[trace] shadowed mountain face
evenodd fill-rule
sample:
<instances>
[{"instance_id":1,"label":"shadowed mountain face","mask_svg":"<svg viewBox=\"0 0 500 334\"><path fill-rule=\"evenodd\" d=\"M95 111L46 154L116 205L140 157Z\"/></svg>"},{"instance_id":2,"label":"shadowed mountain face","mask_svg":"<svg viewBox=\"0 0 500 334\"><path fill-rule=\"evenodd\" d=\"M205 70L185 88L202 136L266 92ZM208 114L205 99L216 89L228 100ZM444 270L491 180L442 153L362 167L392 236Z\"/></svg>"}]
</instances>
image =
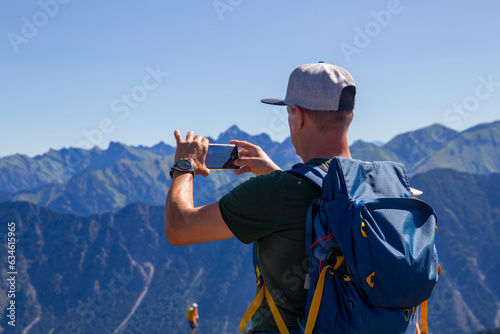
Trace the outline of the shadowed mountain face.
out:
<instances>
[{"instance_id":1,"label":"shadowed mountain face","mask_svg":"<svg viewBox=\"0 0 500 334\"><path fill-rule=\"evenodd\" d=\"M16 260L17 266L16 327L7 325L6 309L6 284L2 281L1 290L2 326L9 333L19 333L38 318L30 333L112 333L122 325L126 333L182 333L186 325L184 316L188 306L193 302L198 302L200 309L200 324L205 333L223 333L225 328L236 328L254 291L254 279L251 257L251 248L234 240L183 247L170 246L165 239L163 229L163 207L150 207L144 204L132 204L114 214L94 215L88 218L62 214L24 202L0 204L0 222L16 222ZM7 254L2 252L1 259L7 264Z\"/></svg>"},{"instance_id":2,"label":"shadowed mountain face","mask_svg":"<svg viewBox=\"0 0 500 334\"><path fill-rule=\"evenodd\" d=\"M175 148L162 143L149 147L133 147L113 142L107 150L63 149L32 158L16 155L0 159L0 201L28 201L0 203L0 221L16 223L16 256L19 290L16 296L18 324L13 332L20 332L32 323L31 333L79 333L124 331L128 333L185 332L185 310L194 301L200 305L200 329L205 333L236 333L239 319L252 299L255 289L250 248L234 240L174 248L166 242L163 229L163 205L170 183L169 172ZM404 162L411 175L411 185L424 191L422 198L436 208L439 229L437 243L443 273L430 301L430 330L435 333L467 333L500 326L500 285L497 279L500 275L500 197L500 148L499 141L500 121L479 126L460 133L437 125L400 135L383 146L358 141L350 147L353 157L365 160L392 160ZM259 144L279 166L286 168L300 161L289 138L282 143L273 142L267 135L251 136L234 125L212 142L227 143L233 138ZM236 177L230 172L212 172L208 178L196 177L194 185L195 205L202 205L215 201L248 177ZM5 314L7 282L1 282L0 306L3 311L2 328L8 328ZM8 254L0 253L4 264Z\"/></svg>"},{"instance_id":3,"label":"shadowed mountain face","mask_svg":"<svg viewBox=\"0 0 500 334\"><path fill-rule=\"evenodd\" d=\"M438 215L438 232L436 239L442 271L438 286L430 300L429 320L433 326L430 332L447 333L471 333L480 329L498 327L500 322L500 285L498 279L500 275L500 207L500 193L498 189L500 182L500 174L482 175L469 174L447 169L437 169L412 177L411 182L412 186L425 191L421 198L433 206Z\"/></svg>"},{"instance_id":4,"label":"shadowed mountain face","mask_svg":"<svg viewBox=\"0 0 500 334\"><path fill-rule=\"evenodd\" d=\"M84 217L59 213L24 202L0 203L0 221L16 222L18 275L21 288L16 298L19 303L17 328L23 328L39 317L33 329L34 333L64 332L64 326L82 330L81 333L102 332L102 328L111 333L129 316L125 326L128 333L156 333L158 328L169 329L171 333L182 333L185 308L195 301L199 303L204 333L235 333L239 319L252 299L255 287L250 247L233 240L182 247L171 247L165 239L163 229L163 206L151 207L145 204L132 204L114 214L103 214ZM442 275L430 301L429 319L431 331L438 333L467 333L498 325L500 286L497 281L500 276L500 219L499 194L494 185L500 184L500 173L484 176L439 169L418 175L411 179L412 185L424 190L423 199L433 205L439 215L437 245L443 270ZM2 286L2 294L6 295L6 286ZM7 327L4 315L3 328ZM5 299L0 306L5 309ZM6 253L1 258L6 262Z\"/></svg>"},{"instance_id":5,"label":"shadowed mountain face","mask_svg":"<svg viewBox=\"0 0 500 334\"><path fill-rule=\"evenodd\" d=\"M484 330L476 332L475 334L500 334L500 328L496 328L494 329Z\"/></svg>"}]
</instances>

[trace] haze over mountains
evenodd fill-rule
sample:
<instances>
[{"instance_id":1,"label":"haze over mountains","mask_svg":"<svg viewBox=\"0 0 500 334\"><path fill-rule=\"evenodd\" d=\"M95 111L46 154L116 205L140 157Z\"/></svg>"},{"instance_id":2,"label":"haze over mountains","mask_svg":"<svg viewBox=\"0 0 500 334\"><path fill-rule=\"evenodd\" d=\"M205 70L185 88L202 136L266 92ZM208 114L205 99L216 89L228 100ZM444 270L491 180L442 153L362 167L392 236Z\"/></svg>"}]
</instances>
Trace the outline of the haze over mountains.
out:
<instances>
[{"instance_id":1,"label":"haze over mountains","mask_svg":"<svg viewBox=\"0 0 500 334\"><path fill-rule=\"evenodd\" d=\"M0 307L4 310L1 325L7 332L19 333L31 323L30 333L111 333L122 329L127 333L183 333L185 308L195 300L200 305L201 329L205 333L236 333L239 319L252 299L255 288L251 262L251 248L234 240L183 247L171 247L165 239L163 229L163 205L170 183L169 172L175 148L163 143L150 147L134 147L112 142L108 149L64 149L33 157L18 154L0 159L0 212L1 222L15 221L18 228L17 249L20 293L16 298L20 305L17 328L7 327L5 308L7 302L5 281L1 283ZM436 333L472 333L478 330L500 326L500 191L500 121L458 132L437 124L397 136L383 146L359 141L351 145L351 156L364 160L390 160L404 162L413 186L424 191L422 199L434 206L438 214L438 248L443 274L430 302L430 329ZM282 143L273 142L267 134L252 136L233 126L212 142L226 143L233 138L258 143L282 169L299 162L289 138ZM201 205L215 201L249 176L237 177L228 172L214 172L207 178L195 177L195 205ZM2 251L1 258L6 264L7 258Z\"/></svg>"}]
</instances>

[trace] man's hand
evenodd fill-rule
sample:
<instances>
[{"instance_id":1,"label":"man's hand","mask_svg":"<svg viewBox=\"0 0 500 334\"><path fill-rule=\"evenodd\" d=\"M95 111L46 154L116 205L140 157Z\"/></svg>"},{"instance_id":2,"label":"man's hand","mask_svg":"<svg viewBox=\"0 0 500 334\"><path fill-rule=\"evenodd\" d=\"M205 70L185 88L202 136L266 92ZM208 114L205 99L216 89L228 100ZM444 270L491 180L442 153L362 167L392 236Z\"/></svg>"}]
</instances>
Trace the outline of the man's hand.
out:
<instances>
[{"instance_id":1,"label":"man's hand","mask_svg":"<svg viewBox=\"0 0 500 334\"><path fill-rule=\"evenodd\" d=\"M281 170L281 168L275 164L263 150L259 146L249 143L245 141L231 140L230 143L239 147L239 148L243 148L239 151L240 158L235 161L235 166L243 166L239 169L234 171L234 175L239 175L250 172L255 174L256 176L263 175L270 173L276 170Z\"/></svg>"},{"instance_id":2,"label":"man's hand","mask_svg":"<svg viewBox=\"0 0 500 334\"><path fill-rule=\"evenodd\" d=\"M209 141L207 138L204 138L199 135L194 136L193 131L189 131L186 136L186 140L183 140L181 135L179 131L175 129L174 134L177 144L175 156L175 161L182 159L186 159L191 161L195 167L195 174L205 176L209 175L210 171L205 164L205 160L208 149Z\"/></svg>"}]
</instances>

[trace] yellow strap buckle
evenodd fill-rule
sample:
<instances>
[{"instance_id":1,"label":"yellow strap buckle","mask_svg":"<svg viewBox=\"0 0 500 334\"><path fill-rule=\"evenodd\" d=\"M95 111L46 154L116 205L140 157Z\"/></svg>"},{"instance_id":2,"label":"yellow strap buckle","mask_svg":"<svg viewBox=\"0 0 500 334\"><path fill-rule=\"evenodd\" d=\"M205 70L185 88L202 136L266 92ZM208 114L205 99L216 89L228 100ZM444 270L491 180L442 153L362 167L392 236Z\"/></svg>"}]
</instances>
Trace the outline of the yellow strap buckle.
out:
<instances>
[{"instance_id":1,"label":"yellow strap buckle","mask_svg":"<svg viewBox=\"0 0 500 334\"><path fill-rule=\"evenodd\" d=\"M363 221L362 221L360 229L361 233L363 237L368 238L368 236L365 230L366 226L365 222Z\"/></svg>"},{"instance_id":2,"label":"yellow strap buckle","mask_svg":"<svg viewBox=\"0 0 500 334\"><path fill-rule=\"evenodd\" d=\"M405 321L408 322L410 318L410 313L409 308L407 308L403 309L403 310L405 318Z\"/></svg>"},{"instance_id":3,"label":"yellow strap buckle","mask_svg":"<svg viewBox=\"0 0 500 334\"><path fill-rule=\"evenodd\" d=\"M366 279L366 281L371 288L375 287L374 286L374 281L373 283L372 279L375 275L375 272L372 272Z\"/></svg>"}]
</instances>

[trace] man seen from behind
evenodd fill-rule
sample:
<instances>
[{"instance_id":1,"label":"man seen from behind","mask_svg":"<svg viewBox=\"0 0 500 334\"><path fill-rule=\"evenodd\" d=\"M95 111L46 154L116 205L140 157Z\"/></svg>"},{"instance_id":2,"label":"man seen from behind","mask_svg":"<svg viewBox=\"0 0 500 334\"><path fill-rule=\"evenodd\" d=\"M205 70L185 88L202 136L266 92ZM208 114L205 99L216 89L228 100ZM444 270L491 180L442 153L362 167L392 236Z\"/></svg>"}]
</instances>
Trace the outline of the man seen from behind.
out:
<instances>
[{"instance_id":1,"label":"man seen from behind","mask_svg":"<svg viewBox=\"0 0 500 334\"><path fill-rule=\"evenodd\" d=\"M321 191L310 182L296 175L281 170L260 147L247 142L235 140L230 142L240 147L240 158L234 163L241 168L234 174L252 173L256 176L242 183L216 202L196 208L193 201L193 180L195 174L206 176L210 173L204 164L209 140L189 131L184 140L177 129L174 133L177 143L172 179L165 206L165 230L168 241L174 245L186 245L235 237L245 244L255 243L262 281L273 300L285 325L291 334L300 333L297 319L306 302L307 291L304 286L308 265L308 259L305 254L305 224L307 210L312 201L321 195ZM333 156L351 158L347 137L347 132L353 117L356 89L352 76L343 68L322 62L298 66L290 75L285 100L265 99L264 103L286 106L291 139L295 150L304 163L328 166ZM265 298L252 318L251 333L279 333L279 328Z\"/></svg>"}]
</instances>

